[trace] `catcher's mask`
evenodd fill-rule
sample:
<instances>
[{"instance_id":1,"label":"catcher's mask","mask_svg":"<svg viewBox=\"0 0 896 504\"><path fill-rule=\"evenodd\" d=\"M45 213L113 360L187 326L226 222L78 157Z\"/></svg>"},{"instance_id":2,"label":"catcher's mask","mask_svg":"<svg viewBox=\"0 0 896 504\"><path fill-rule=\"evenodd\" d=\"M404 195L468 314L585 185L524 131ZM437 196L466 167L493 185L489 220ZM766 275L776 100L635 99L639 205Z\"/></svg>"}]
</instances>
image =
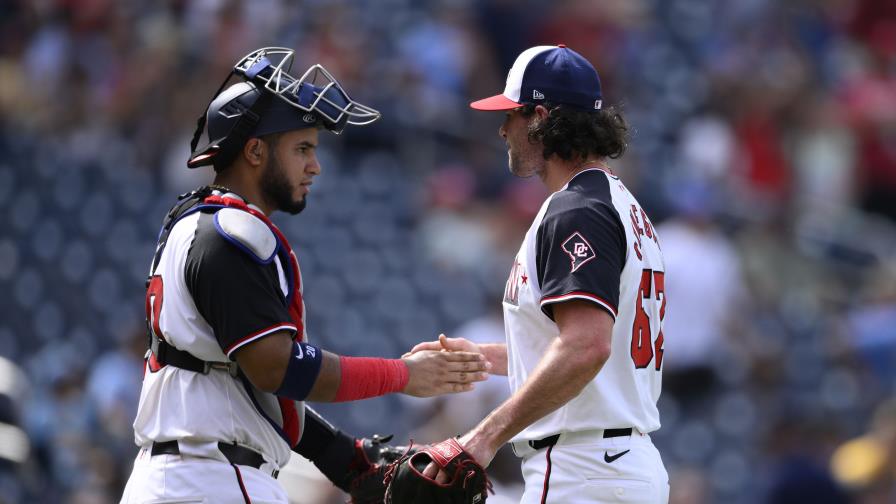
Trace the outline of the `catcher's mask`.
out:
<instances>
[{"instance_id":1,"label":"catcher's mask","mask_svg":"<svg viewBox=\"0 0 896 504\"><path fill-rule=\"evenodd\" d=\"M320 64L313 65L298 79L289 74L295 51L286 48L268 47L254 51L239 61L214 95L205 113L199 117L191 145L192 154L186 165L190 168L213 164L218 169L230 163L249 138L309 127L320 127L339 135L347 125L368 125L381 117L377 110L352 100L336 79ZM209 143L197 149L199 140L207 124ZM239 76L244 80L223 90L232 75Z\"/></svg>"}]
</instances>

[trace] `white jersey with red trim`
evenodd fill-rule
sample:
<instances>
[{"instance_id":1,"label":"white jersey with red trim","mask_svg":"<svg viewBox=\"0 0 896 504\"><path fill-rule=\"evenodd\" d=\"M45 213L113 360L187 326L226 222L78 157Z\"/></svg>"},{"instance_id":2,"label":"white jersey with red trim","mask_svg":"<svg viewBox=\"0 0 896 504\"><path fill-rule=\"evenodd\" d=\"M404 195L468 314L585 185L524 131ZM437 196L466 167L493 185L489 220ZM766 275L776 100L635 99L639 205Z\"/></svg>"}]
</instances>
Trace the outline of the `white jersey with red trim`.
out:
<instances>
[{"instance_id":1,"label":"white jersey with red trim","mask_svg":"<svg viewBox=\"0 0 896 504\"><path fill-rule=\"evenodd\" d=\"M147 297L148 320L152 330L172 346L204 361L229 363L236 349L278 331L303 332L290 315L289 306L291 267L282 251L262 259L241 248L224 232L216 217L216 207L186 214L174 224L152 272ZM181 453L220 459L217 442L240 444L261 454L267 462L279 468L287 463L291 454L287 424L291 422L277 397L259 390L242 376L234 377L225 369L212 369L206 374L166 365L158 369L149 359L146 368L138 411L134 424L136 445L146 447L155 442L178 440ZM303 404L294 402L301 419ZM239 199L237 195L227 194L228 198Z\"/></svg>"},{"instance_id":2,"label":"white jersey with red trim","mask_svg":"<svg viewBox=\"0 0 896 504\"><path fill-rule=\"evenodd\" d=\"M615 320L609 359L595 378L584 387L580 394L558 409L524 429L511 441L534 440L562 432L631 427L647 434L661 427L656 403L660 395L663 351L662 320L665 310L664 265L658 239L646 214L618 177L599 169L588 169L576 175L562 188L547 198L527 233L513 264L505 291L503 304L508 357L508 371L512 393L521 388L559 334L552 310L554 304L573 299L590 301L611 314Z\"/></svg>"}]
</instances>

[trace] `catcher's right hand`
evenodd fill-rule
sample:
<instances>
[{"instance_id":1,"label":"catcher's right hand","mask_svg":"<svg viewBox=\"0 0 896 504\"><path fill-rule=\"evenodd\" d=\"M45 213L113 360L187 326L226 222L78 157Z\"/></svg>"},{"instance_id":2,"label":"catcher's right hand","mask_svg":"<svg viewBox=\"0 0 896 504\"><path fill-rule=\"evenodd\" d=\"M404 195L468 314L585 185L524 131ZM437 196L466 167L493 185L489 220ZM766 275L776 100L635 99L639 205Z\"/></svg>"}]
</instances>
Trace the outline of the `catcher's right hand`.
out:
<instances>
[{"instance_id":1,"label":"catcher's right hand","mask_svg":"<svg viewBox=\"0 0 896 504\"><path fill-rule=\"evenodd\" d=\"M491 487L485 469L474 460L455 439L452 438L437 444L428 446L412 455L407 455L392 463L387 470L385 504L431 503L436 504L479 504L485 502ZM446 483L439 483L423 474L424 470L431 461L450 477Z\"/></svg>"},{"instance_id":2,"label":"catcher's right hand","mask_svg":"<svg viewBox=\"0 0 896 504\"><path fill-rule=\"evenodd\" d=\"M490 365L482 354L466 352L421 351L413 354L406 354L402 358L407 367L409 377L407 385L402 392L406 394L418 397L427 397L449 393L454 393L468 391L473 389L473 382L483 381L487 379Z\"/></svg>"}]
</instances>

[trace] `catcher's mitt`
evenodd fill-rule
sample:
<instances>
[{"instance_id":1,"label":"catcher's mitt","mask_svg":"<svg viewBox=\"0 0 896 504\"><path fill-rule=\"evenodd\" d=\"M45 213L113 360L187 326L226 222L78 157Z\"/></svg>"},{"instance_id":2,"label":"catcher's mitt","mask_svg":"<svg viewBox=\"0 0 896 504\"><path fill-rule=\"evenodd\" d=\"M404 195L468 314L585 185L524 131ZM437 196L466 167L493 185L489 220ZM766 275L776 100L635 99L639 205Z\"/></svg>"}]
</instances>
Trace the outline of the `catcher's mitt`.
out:
<instances>
[{"instance_id":1,"label":"catcher's mitt","mask_svg":"<svg viewBox=\"0 0 896 504\"><path fill-rule=\"evenodd\" d=\"M387 473L385 503L392 504L428 503L439 504L479 504L485 502L491 487L485 469L476 462L463 448L456 439L452 438L436 444L428 446L411 455L406 455L391 464ZM423 475L424 470L430 462L434 462L451 478L445 483L440 483Z\"/></svg>"},{"instance_id":2,"label":"catcher's mitt","mask_svg":"<svg viewBox=\"0 0 896 504\"><path fill-rule=\"evenodd\" d=\"M407 454L417 452L409 447L397 447L386 444L392 439L391 435L383 437L375 435L370 438L355 439L355 457L350 466L345 478L346 484L345 490L350 494L352 504L380 504L384 503L385 485L384 481L389 465Z\"/></svg>"}]
</instances>

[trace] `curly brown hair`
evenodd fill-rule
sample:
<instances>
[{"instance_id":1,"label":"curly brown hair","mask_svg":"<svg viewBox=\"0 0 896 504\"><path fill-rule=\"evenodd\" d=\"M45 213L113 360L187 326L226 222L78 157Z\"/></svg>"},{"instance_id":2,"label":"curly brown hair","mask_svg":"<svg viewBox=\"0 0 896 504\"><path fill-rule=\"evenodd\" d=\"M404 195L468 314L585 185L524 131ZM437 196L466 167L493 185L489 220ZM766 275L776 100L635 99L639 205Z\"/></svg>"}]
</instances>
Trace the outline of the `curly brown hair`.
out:
<instances>
[{"instance_id":1,"label":"curly brown hair","mask_svg":"<svg viewBox=\"0 0 896 504\"><path fill-rule=\"evenodd\" d=\"M533 122L529 127L528 136L530 141L534 143L540 142L544 145L543 155L545 159L555 154L562 159L568 161L589 159L595 155L605 158L617 159L623 155L627 147L629 132L629 127L622 115L613 107L592 111L588 111L560 104L543 103L550 113L546 120ZM528 117L534 114L536 105L528 104L520 110L524 116Z\"/></svg>"}]
</instances>

